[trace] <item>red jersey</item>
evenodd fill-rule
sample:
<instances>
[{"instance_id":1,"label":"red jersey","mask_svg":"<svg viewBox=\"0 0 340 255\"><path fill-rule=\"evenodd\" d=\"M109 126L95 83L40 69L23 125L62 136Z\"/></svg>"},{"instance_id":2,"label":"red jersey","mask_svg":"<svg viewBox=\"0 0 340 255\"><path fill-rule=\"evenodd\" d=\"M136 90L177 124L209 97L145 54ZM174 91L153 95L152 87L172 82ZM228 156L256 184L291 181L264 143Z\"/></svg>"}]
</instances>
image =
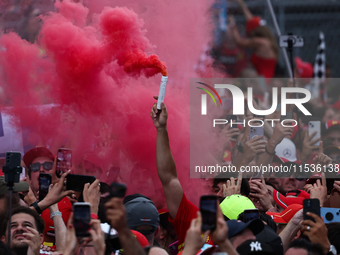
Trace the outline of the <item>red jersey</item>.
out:
<instances>
[{"instance_id":1,"label":"red jersey","mask_svg":"<svg viewBox=\"0 0 340 255\"><path fill-rule=\"evenodd\" d=\"M196 206L186 198L185 194L183 192L183 196L178 210L175 219L173 219L169 214L169 221L173 226L179 239L178 246L178 252L182 251L184 247L184 243L187 231L190 227L192 219L197 218L197 211L199 211L198 207ZM213 244L211 237L212 236L208 236L206 243L211 244Z\"/></svg>"},{"instance_id":2,"label":"red jersey","mask_svg":"<svg viewBox=\"0 0 340 255\"><path fill-rule=\"evenodd\" d=\"M268 78L266 80L267 85L268 84L270 83L270 78L272 78L274 76L277 63L277 60L273 58L264 58L259 56L255 54L252 54L250 60L256 70L258 74L258 75L262 75L264 78Z\"/></svg>"}]
</instances>

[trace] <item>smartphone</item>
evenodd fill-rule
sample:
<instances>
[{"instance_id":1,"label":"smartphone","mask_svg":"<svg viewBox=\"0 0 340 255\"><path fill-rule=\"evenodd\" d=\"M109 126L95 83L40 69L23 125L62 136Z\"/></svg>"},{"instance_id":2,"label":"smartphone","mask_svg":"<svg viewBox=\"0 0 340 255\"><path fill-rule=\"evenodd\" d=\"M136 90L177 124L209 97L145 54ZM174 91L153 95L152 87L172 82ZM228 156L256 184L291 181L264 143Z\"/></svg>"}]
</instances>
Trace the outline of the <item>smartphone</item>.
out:
<instances>
[{"instance_id":1,"label":"smartphone","mask_svg":"<svg viewBox=\"0 0 340 255\"><path fill-rule=\"evenodd\" d=\"M206 196L201 196L200 201L200 209L202 216L202 231L204 232L208 230L212 231L213 232L216 228L216 222L217 202L217 197L213 195L204 195Z\"/></svg>"},{"instance_id":2,"label":"smartphone","mask_svg":"<svg viewBox=\"0 0 340 255\"><path fill-rule=\"evenodd\" d=\"M319 199L307 199L303 200L303 214L304 220L311 220L315 222L315 220L311 217L306 215L307 212L310 212L315 214L319 216L320 216L320 203Z\"/></svg>"},{"instance_id":3,"label":"smartphone","mask_svg":"<svg viewBox=\"0 0 340 255\"><path fill-rule=\"evenodd\" d=\"M111 185L110 193L110 197L117 197L124 198L126 193L126 189L127 189L126 185L122 183L117 183L113 182Z\"/></svg>"},{"instance_id":4,"label":"smartphone","mask_svg":"<svg viewBox=\"0 0 340 255\"><path fill-rule=\"evenodd\" d=\"M245 223L250 221L254 219L259 219L259 213L258 209L246 209L245 211L244 209L243 216L243 222Z\"/></svg>"},{"instance_id":5,"label":"smartphone","mask_svg":"<svg viewBox=\"0 0 340 255\"><path fill-rule=\"evenodd\" d=\"M250 140L259 136L263 136L264 134L263 126L253 126L255 127L250 127L249 137L249 141Z\"/></svg>"},{"instance_id":6,"label":"smartphone","mask_svg":"<svg viewBox=\"0 0 340 255\"><path fill-rule=\"evenodd\" d=\"M20 173L22 172L21 161L21 153L19 152L6 152L6 159L5 164L2 168L5 178L5 182L8 183L18 183L20 180Z\"/></svg>"},{"instance_id":7,"label":"smartphone","mask_svg":"<svg viewBox=\"0 0 340 255\"><path fill-rule=\"evenodd\" d=\"M73 204L73 223L77 237L87 237L91 236L89 232L90 227L91 215L91 207L90 203L84 202L77 202Z\"/></svg>"},{"instance_id":8,"label":"smartphone","mask_svg":"<svg viewBox=\"0 0 340 255\"><path fill-rule=\"evenodd\" d=\"M168 246L168 250L171 255L177 255L178 253L178 245L179 241L177 239L177 241L173 243Z\"/></svg>"},{"instance_id":9,"label":"smartphone","mask_svg":"<svg viewBox=\"0 0 340 255\"><path fill-rule=\"evenodd\" d=\"M228 121L228 123L232 123L230 122L234 123L237 122L237 116L235 115L227 115L226 118ZM237 128L237 124L232 124L234 125L230 125L230 129L233 128Z\"/></svg>"},{"instance_id":10,"label":"smartphone","mask_svg":"<svg viewBox=\"0 0 340 255\"><path fill-rule=\"evenodd\" d=\"M325 225L326 224L334 222L340 222L340 208L335 208L321 207L320 210L320 216L323 217Z\"/></svg>"},{"instance_id":11,"label":"smartphone","mask_svg":"<svg viewBox=\"0 0 340 255\"><path fill-rule=\"evenodd\" d=\"M49 187L52 181L52 176L49 174L44 173L40 173L39 178L39 201L43 200L47 194L49 190Z\"/></svg>"},{"instance_id":12,"label":"smartphone","mask_svg":"<svg viewBox=\"0 0 340 255\"><path fill-rule=\"evenodd\" d=\"M281 115L280 123L281 122L284 120L289 119L293 119L293 112L287 112L286 115Z\"/></svg>"},{"instance_id":13,"label":"smartphone","mask_svg":"<svg viewBox=\"0 0 340 255\"><path fill-rule=\"evenodd\" d=\"M319 138L321 138L321 122L319 121L309 121L308 124L308 134L309 136L316 131L316 133L313 138L313 140ZM318 146L320 142L320 140L314 144Z\"/></svg>"},{"instance_id":14,"label":"smartphone","mask_svg":"<svg viewBox=\"0 0 340 255\"><path fill-rule=\"evenodd\" d=\"M83 191L84 187L85 184L88 183L92 184L96 179L94 176L80 175L72 174L68 174L66 178L67 179L66 184L66 189L68 190L79 191Z\"/></svg>"},{"instance_id":15,"label":"smartphone","mask_svg":"<svg viewBox=\"0 0 340 255\"><path fill-rule=\"evenodd\" d=\"M71 169L72 165L72 151L69 149L65 148L62 148L58 149L57 159L56 172L57 177L60 178L62 174Z\"/></svg>"}]
</instances>

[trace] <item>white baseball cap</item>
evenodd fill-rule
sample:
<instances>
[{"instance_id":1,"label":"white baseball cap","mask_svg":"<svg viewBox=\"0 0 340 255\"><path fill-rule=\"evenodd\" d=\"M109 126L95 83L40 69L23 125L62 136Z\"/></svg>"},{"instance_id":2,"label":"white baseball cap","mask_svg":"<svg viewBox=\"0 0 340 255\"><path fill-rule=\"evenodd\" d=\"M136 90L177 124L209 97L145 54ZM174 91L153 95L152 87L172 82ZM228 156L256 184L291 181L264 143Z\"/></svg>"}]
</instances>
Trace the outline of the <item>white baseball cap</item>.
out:
<instances>
[{"instance_id":1,"label":"white baseball cap","mask_svg":"<svg viewBox=\"0 0 340 255\"><path fill-rule=\"evenodd\" d=\"M292 162L296 161L297 160L296 153L296 147L294 143L289 139L287 138L283 138L283 140L277 145L275 149L275 153L278 157L287 159L288 160Z\"/></svg>"}]
</instances>

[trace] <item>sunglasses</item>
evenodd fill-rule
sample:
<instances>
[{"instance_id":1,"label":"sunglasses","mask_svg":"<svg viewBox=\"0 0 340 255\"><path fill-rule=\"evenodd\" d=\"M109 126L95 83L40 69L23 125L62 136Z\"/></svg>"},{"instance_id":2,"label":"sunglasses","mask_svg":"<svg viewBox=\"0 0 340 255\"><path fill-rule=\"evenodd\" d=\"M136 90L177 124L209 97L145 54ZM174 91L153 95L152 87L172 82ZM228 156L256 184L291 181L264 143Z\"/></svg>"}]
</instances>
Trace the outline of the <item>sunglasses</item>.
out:
<instances>
[{"instance_id":1,"label":"sunglasses","mask_svg":"<svg viewBox=\"0 0 340 255\"><path fill-rule=\"evenodd\" d=\"M30 167L31 171L36 172L40 170L41 165L43 166L44 170L52 170L53 164L53 162L46 162L42 163L36 162L38 163L34 163L30 165Z\"/></svg>"}]
</instances>

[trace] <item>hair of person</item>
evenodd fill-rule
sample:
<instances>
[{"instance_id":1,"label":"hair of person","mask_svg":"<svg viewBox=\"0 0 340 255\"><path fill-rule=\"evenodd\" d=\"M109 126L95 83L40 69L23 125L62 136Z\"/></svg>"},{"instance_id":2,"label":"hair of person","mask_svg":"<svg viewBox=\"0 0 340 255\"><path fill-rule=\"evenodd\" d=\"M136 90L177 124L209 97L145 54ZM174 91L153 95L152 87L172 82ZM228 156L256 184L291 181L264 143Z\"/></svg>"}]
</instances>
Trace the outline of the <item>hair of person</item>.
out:
<instances>
[{"instance_id":1,"label":"hair of person","mask_svg":"<svg viewBox=\"0 0 340 255\"><path fill-rule=\"evenodd\" d=\"M5 208L0 208L0 236L4 235L4 234L1 227L8 213L9 209L10 196L8 192L7 194L4 194L0 195L0 200L5 200L4 207ZM12 198L12 209L20 206L20 198L18 193L14 192L13 191Z\"/></svg>"},{"instance_id":2,"label":"hair of person","mask_svg":"<svg viewBox=\"0 0 340 255\"><path fill-rule=\"evenodd\" d=\"M299 238L290 243L290 244L288 248L304 249L307 251L308 255L324 255L323 248L321 245L322 244L314 244L309 241L309 240L303 238Z\"/></svg>"},{"instance_id":3,"label":"hair of person","mask_svg":"<svg viewBox=\"0 0 340 255\"><path fill-rule=\"evenodd\" d=\"M334 245L338 252L340 251L340 241L339 243L340 237L340 223L338 222L334 222L336 223L332 223L326 224L326 226L328 230L328 236L329 242L333 245Z\"/></svg>"},{"instance_id":4,"label":"hair of person","mask_svg":"<svg viewBox=\"0 0 340 255\"><path fill-rule=\"evenodd\" d=\"M149 243L153 243L154 241L154 239L155 233L150 233L152 234L144 235L148 241Z\"/></svg>"},{"instance_id":5,"label":"hair of person","mask_svg":"<svg viewBox=\"0 0 340 255\"><path fill-rule=\"evenodd\" d=\"M216 187L219 183L223 182L224 183L231 179L230 178L230 173L221 173L217 175L216 175L213 180L213 184L212 187ZM250 188L248 180L244 178L242 178L242 181L240 191L241 195L248 196L250 192ZM235 173L234 179L235 178L237 178L237 174L239 173Z\"/></svg>"},{"instance_id":6,"label":"hair of person","mask_svg":"<svg viewBox=\"0 0 340 255\"><path fill-rule=\"evenodd\" d=\"M258 26L257 28L252 31L251 31L250 35L253 37L258 37L265 38L269 40L271 44L271 46L276 56L276 59L278 59L279 55L279 47L277 41L277 40L272 32L268 26Z\"/></svg>"},{"instance_id":7,"label":"hair of person","mask_svg":"<svg viewBox=\"0 0 340 255\"><path fill-rule=\"evenodd\" d=\"M1 240L0 242L0 254L3 255L9 255L10 254L8 248L5 244L5 242L4 244Z\"/></svg>"},{"instance_id":8,"label":"hair of person","mask_svg":"<svg viewBox=\"0 0 340 255\"><path fill-rule=\"evenodd\" d=\"M160 231L163 231L164 236L165 236L164 238L163 245L161 245L161 249L162 248L166 250L168 250L170 244L175 243L173 242L177 242L175 241L179 239L175 239L169 235L168 231L165 229L160 225Z\"/></svg>"},{"instance_id":9,"label":"hair of person","mask_svg":"<svg viewBox=\"0 0 340 255\"><path fill-rule=\"evenodd\" d=\"M28 207L22 206L18 206L20 207L15 208L12 213L12 217L17 214L22 213L30 215L34 218L37 229L37 230L41 235L44 231L44 228L45 226L43 218L34 210L33 210ZM9 219L9 215L6 215L6 217L3 222L2 224L1 231L2 229L2 234L5 235L8 233L6 232L7 228Z\"/></svg>"}]
</instances>

